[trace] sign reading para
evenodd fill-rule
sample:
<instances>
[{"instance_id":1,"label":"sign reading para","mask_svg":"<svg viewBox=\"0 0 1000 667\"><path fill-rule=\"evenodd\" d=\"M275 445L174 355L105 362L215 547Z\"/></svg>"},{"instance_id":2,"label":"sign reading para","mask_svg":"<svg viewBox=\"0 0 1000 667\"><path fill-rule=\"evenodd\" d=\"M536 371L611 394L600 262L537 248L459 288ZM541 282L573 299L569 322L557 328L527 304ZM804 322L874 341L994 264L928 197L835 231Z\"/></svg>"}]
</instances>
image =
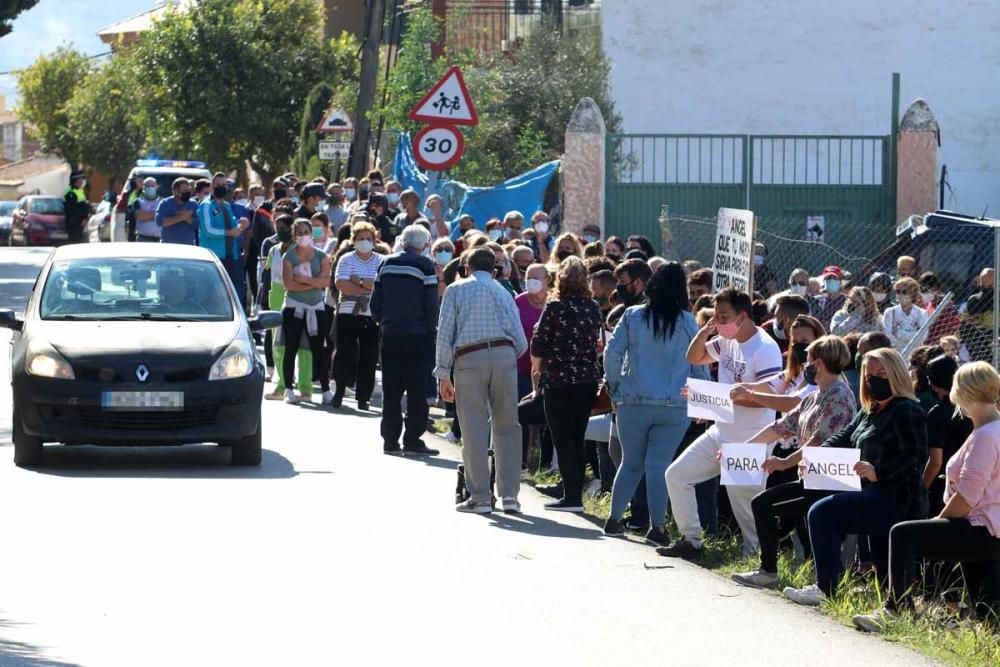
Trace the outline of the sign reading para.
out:
<instances>
[{"instance_id":1,"label":"sign reading para","mask_svg":"<svg viewBox=\"0 0 1000 667\"><path fill-rule=\"evenodd\" d=\"M717 230L713 264L714 293L731 286L742 292L752 293L751 279L753 266L752 262L754 249L754 215L752 211L739 209L719 208Z\"/></svg>"},{"instance_id":2,"label":"sign reading para","mask_svg":"<svg viewBox=\"0 0 1000 667\"><path fill-rule=\"evenodd\" d=\"M721 446L721 484L736 486L763 486L766 478L763 468L763 464L768 454L768 444L724 443Z\"/></svg>"},{"instance_id":3,"label":"sign reading para","mask_svg":"<svg viewBox=\"0 0 1000 667\"><path fill-rule=\"evenodd\" d=\"M803 477L804 488L813 490L852 491L861 491L861 479L854 471L854 465L860 461L860 450L854 449L823 447L804 447L802 460L805 467L805 473Z\"/></svg>"},{"instance_id":4,"label":"sign reading para","mask_svg":"<svg viewBox=\"0 0 1000 667\"><path fill-rule=\"evenodd\" d=\"M725 423L732 423L734 419L734 410L732 400L730 396L731 385L691 378L687 378L687 385L688 417L704 419Z\"/></svg>"}]
</instances>

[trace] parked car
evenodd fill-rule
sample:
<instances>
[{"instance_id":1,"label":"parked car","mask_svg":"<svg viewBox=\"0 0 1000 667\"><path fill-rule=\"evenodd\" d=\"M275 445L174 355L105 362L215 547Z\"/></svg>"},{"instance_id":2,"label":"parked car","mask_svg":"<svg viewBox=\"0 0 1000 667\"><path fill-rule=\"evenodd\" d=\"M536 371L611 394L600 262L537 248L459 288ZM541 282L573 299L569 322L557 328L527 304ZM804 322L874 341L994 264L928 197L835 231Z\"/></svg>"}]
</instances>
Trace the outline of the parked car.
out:
<instances>
[{"instance_id":1,"label":"parked car","mask_svg":"<svg viewBox=\"0 0 1000 667\"><path fill-rule=\"evenodd\" d=\"M66 242L67 238L64 210L64 202L61 197L41 195L30 195L21 198L12 214L12 222L9 245L32 246L60 245Z\"/></svg>"},{"instance_id":2,"label":"parked car","mask_svg":"<svg viewBox=\"0 0 1000 667\"><path fill-rule=\"evenodd\" d=\"M181 244L129 244L73 244L55 250L44 263L22 319L11 310L0 310L0 327L11 329L12 432L15 464L22 466L43 464L43 444L117 446L174 445L210 442L231 447L233 465L260 465L262 453L261 408L265 369L251 334L281 325L281 313L266 310L248 320L220 261L209 250Z\"/></svg>"},{"instance_id":3,"label":"parked car","mask_svg":"<svg viewBox=\"0 0 1000 667\"><path fill-rule=\"evenodd\" d=\"M159 197L172 197L172 183L176 178L185 177L192 180L203 179L211 179L212 174L203 162L193 161L143 159L138 161L129 174L114 206L111 224L110 239L117 242L127 240L126 213L134 179L152 177L157 180Z\"/></svg>"},{"instance_id":4,"label":"parked car","mask_svg":"<svg viewBox=\"0 0 1000 667\"><path fill-rule=\"evenodd\" d=\"M112 238L112 219L114 211L114 201L106 199L98 205L94 214L89 219L85 229L85 237L87 241L91 243L104 242L111 242Z\"/></svg>"},{"instance_id":5,"label":"parked car","mask_svg":"<svg viewBox=\"0 0 1000 667\"><path fill-rule=\"evenodd\" d=\"M4 200L0 202L0 245L9 245L10 232L12 223L12 214L18 203L13 200Z\"/></svg>"}]
</instances>

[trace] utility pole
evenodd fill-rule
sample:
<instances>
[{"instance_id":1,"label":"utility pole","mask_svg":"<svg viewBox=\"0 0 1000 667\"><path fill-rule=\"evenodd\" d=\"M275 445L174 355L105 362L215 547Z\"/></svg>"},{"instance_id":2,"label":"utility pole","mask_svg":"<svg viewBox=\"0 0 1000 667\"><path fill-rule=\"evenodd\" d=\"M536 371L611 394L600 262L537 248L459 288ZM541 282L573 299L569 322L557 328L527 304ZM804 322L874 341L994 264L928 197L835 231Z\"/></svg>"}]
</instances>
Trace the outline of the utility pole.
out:
<instances>
[{"instance_id":1,"label":"utility pole","mask_svg":"<svg viewBox=\"0 0 1000 667\"><path fill-rule=\"evenodd\" d=\"M368 149L371 127L368 116L374 102L378 70L378 64L385 8L385 0L367 0L365 39L361 49L360 79L355 117L353 138L348 166L348 175L360 178L366 174L367 168Z\"/></svg>"}]
</instances>

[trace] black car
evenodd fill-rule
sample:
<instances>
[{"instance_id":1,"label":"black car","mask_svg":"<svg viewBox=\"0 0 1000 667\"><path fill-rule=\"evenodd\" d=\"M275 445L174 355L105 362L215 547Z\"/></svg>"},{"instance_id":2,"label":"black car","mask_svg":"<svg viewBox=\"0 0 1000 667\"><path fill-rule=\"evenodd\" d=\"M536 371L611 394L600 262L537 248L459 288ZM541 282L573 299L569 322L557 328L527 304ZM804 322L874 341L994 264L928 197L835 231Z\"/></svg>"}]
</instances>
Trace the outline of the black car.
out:
<instances>
[{"instance_id":1,"label":"black car","mask_svg":"<svg viewBox=\"0 0 1000 667\"><path fill-rule=\"evenodd\" d=\"M252 332L280 325L281 313L266 311L248 320L241 310L234 290L219 260L206 249L178 244L74 244L54 250L42 268L21 320L10 310L0 311L0 326L13 329L11 358L15 463L20 466L41 464L44 443L111 445L175 445L210 442L231 446L233 465L259 465L261 460L261 404L265 370L252 338Z\"/></svg>"}]
</instances>

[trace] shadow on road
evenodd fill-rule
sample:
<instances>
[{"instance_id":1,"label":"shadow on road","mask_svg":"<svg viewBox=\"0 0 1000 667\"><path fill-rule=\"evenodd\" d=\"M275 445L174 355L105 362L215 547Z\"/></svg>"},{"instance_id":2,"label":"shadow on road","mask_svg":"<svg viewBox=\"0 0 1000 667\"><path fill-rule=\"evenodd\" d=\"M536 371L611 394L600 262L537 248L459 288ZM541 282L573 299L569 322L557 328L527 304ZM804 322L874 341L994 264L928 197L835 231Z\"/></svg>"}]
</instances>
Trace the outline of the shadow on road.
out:
<instances>
[{"instance_id":1,"label":"shadow on road","mask_svg":"<svg viewBox=\"0 0 1000 667\"><path fill-rule=\"evenodd\" d=\"M4 667L81 667L76 663L72 663L43 657L43 649L29 643L11 640L0 635L0 664ZM0 620L0 632L17 625L9 621Z\"/></svg>"},{"instance_id":2,"label":"shadow on road","mask_svg":"<svg viewBox=\"0 0 1000 667\"><path fill-rule=\"evenodd\" d=\"M519 515L508 515L495 512L489 515L492 525L498 528L534 535L560 538L594 540L603 539L603 533L596 529L581 528L556 522L542 517L523 514Z\"/></svg>"},{"instance_id":3,"label":"shadow on road","mask_svg":"<svg viewBox=\"0 0 1000 667\"><path fill-rule=\"evenodd\" d=\"M45 447L44 465L32 469L36 473L67 477L120 478L129 477L201 479L286 479L298 475L291 462L279 453L264 449L261 467L235 467L230 465L230 452L228 447L209 445L191 445L179 447L121 447L59 446Z\"/></svg>"}]
</instances>

